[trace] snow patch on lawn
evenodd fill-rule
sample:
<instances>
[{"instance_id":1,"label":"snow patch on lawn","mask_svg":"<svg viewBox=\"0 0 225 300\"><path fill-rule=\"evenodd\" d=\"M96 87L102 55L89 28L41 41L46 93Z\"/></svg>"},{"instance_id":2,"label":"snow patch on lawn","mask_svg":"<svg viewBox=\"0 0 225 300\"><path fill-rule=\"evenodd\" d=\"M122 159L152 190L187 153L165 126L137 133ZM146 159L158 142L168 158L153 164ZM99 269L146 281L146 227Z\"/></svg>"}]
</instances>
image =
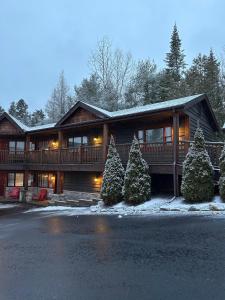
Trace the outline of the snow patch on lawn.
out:
<instances>
[{"instance_id":1,"label":"snow patch on lawn","mask_svg":"<svg viewBox=\"0 0 225 300\"><path fill-rule=\"evenodd\" d=\"M125 204L124 201L113 206L105 206L101 200L98 204L94 206L88 207L77 207L55 206L51 206L43 208L38 208L32 209L26 212L38 212L49 213L51 212L70 216L81 215L117 215L119 219L124 216L137 215L162 215L169 214L182 215L186 214L191 215L195 214L200 215L211 215L209 216L220 215L225 216L225 203L222 202L219 196L215 196L212 202L206 202L196 204L192 204L186 203L182 197L176 198L170 198L154 197L150 200L142 204L134 206Z\"/></svg>"},{"instance_id":2,"label":"snow patch on lawn","mask_svg":"<svg viewBox=\"0 0 225 300\"><path fill-rule=\"evenodd\" d=\"M0 204L0 209L5 209L12 208L17 206L17 204Z\"/></svg>"},{"instance_id":3,"label":"snow patch on lawn","mask_svg":"<svg viewBox=\"0 0 225 300\"><path fill-rule=\"evenodd\" d=\"M142 204L134 206L127 204L123 202L117 204L113 206L105 206L103 202L99 201L97 205L89 207L78 207L56 206L50 206L42 208L36 208L28 210L26 213L34 212L51 213L70 216L87 215L117 215L119 219L124 216L139 215L197 215L220 216L225 216L225 203L222 202L219 196L215 196L211 202L205 202L196 204L192 204L186 203L182 197L174 198L170 198L154 197L150 200Z\"/></svg>"}]
</instances>

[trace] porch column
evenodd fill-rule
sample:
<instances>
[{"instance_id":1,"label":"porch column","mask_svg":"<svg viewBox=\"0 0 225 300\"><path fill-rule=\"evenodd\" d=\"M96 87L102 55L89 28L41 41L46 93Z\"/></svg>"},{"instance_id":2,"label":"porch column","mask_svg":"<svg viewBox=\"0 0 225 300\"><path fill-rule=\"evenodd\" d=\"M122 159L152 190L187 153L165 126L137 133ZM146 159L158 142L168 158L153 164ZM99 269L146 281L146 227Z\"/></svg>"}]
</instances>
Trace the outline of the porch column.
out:
<instances>
[{"instance_id":1,"label":"porch column","mask_svg":"<svg viewBox=\"0 0 225 300\"><path fill-rule=\"evenodd\" d=\"M103 160L105 161L107 157L107 149L109 140L109 136L107 135L109 135L108 124L105 123L103 126Z\"/></svg>"},{"instance_id":2,"label":"porch column","mask_svg":"<svg viewBox=\"0 0 225 300\"><path fill-rule=\"evenodd\" d=\"M24 156L26 162L28 162L29 158L28 153L30 149L30 145L31 137L28 135L26 135L25 147L25 151ZM29 176L28 171L25 166L24 177L24 188L27 192L28 188L28 178Z\"/></svg>"},{"instance_id":3,"label":"porch column","mask_svg":"<svg viewBox=\"0 0 225 300\"><path fill-rule=\"evenodd\" d=\"M61 150L64 146L64 136L62 131L60 129L58 132L58 162L60 165L61 161Z\"/></svg>"},{"instance_id":4,"label":"porch column","mask_svg":"<svg viewBox=\"0 0 225 300\"><path fill-rule=\"evenodd\" d=\"M64 138L63 133L60 129L58 132L58 139L59 149L61 149L64 145Z\"/></svg>"},{"instance_id":5,"label":"porch column","mask_svg":"<svg viewBox=\"0 0 225 300\"><path fill-rule=\"evenodd\" d=\"M57 171L56 182L56 192L57 194L61 194L63 191L63 173L59 171Z\"/></svg>"},{"instance_id":6,"label":"porch column","mask_svg":"<svg viewBox=\"0 0 225 300\"><path fill-rule=\"evenodd\" d=\"M27 192L28 188L28 176L29 178L28 170L25 170L24 173L24 188Z\"/></svg>"},{"instance_id":7,"label":"porch column","mask_svg":"<svg viewBox=\"0 0 225 300\"><path fill-rule=\"evenodd\" d=\"M179 114L178 112L174 112L173 117L173 183L174 195L175 197L179 196L179 189L178 166L179 148Z\"/></svg>"},{"instance_id":8,"label":"porch column","mask_svg":"<svg viewBox=\"0 0 225 300\"><path fill-rule=\"evenodd\" d=\"M29 151L30 149L30 144L31 138L28 134L26 137L25 150L25 151Z\"/></svg>"}]
</instances>

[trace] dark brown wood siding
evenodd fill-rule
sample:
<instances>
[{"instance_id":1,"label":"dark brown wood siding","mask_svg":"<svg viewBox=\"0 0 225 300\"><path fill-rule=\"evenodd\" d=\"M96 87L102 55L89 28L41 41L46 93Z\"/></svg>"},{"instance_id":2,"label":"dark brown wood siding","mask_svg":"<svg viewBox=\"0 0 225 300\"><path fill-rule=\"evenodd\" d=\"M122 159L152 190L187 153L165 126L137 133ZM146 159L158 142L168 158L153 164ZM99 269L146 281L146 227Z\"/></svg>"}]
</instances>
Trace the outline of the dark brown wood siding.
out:
<instances>
[{"instance_id":1,"label":"dark brown wood siding","mask_svg":"<svg viewBox=\"0 0 225 300\"><path fill-rule=\"evenodd\" d=\"M63 122L63 124L74 124L82 122L94 120L98 119L95 115L86 110L82 108L78 108L74 113L74 114L69 117L68 119Z\"/></svg>"},{"instance_id":2,"label":"dark brown wood siding","mask_svg":"<svg viewBox=\"0 0 225 300\"><path fill-rule=\"evenodd\" d=\"M92 129L78 130L71 130L71 132L64 134L64 144L67 148L68 146L68 139L71 137L87 136L88 140L88 145L95 145L95 139L96 137L100 144L102 143L102 139L103 129L97 128L90 128Z\"/></svg>"},{"instance_id":3,"label":"dark brown wood siding","mask_svg":"<svg viewBox=\"0 0 225 300\"><path fill-rule=\"evenodd\" d=\"M202 129L204 133L205 139L208 141L215 141L216 139L216 134L215 130L212 125L212 122L207 111L204 101L193 106L186 111L186 112L189 116L190 132L190 139L193 140L195 132L197 128L199 122L199 125Z\"/></svg>"},{"instance_id":4,"label":"dark brown wood siding","mask_svg":"<svg viewBox=\"0 0 225 300\"><path fill-rule=\"evenodd\" d=\"M148 129L168 127L172 127L173 125L172 117L171 117L167 119L163 119L156 121L152 122L149 117L150 120L133 122L127 122L126 124L114 125L111 129L110 127L110 132L114 137L116 144L118 144L131 143L135 133L137 136L138 130ZM182 126L182 129L187 138L189 136L188 127L187 129L186 120L187 116L180 116L180 126Z\"/></svg>"},{"instance_id":5,"label":"dark brown wood siding","mask_svg":"<svg viewBox=\"0 0 225 300\"><path fill-rule=\"evenodd\" d=\"M89 192L99 192L101 187L101 173L93 172L64 172L64 185L63 189L66 190L72 191Z\"/></svg>"},{"instance_id":6,"label":"dark brown wood siding","mask_svg":"<svg viewBox=\"0 0 225 300\"><path fill-rule=\"evenodd\" d=\"M21 134L21 133L16 126L13 125L10 121L5 118L0 122L0 134L5 134L12 135Z\"/></svg>"}]
</instances>

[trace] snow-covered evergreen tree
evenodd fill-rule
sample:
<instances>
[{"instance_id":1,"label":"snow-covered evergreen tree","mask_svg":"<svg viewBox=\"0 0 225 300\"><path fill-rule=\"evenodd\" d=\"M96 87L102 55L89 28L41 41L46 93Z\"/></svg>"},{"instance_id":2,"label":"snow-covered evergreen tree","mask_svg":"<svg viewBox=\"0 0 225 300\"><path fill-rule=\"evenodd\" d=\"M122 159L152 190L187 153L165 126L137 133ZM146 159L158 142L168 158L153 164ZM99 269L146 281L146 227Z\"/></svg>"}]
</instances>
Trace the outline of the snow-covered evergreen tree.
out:
<instances>
[{"instance_id":1,"label":"snow-covered evergreen tree","mask_svg":"<svg viewBox=\"0 0 225 300\"><path fill-rule=\"evenodd\" d=\"M223 147L219 161L220 173L221 175L219 181L219 189L220 195L223 200L225 200L225 144L224 147Z\"/></svg>"},{"instance_id":2,"label":"snow-covered evergreen tree","mask_svg":"<svg viewBox=\"0 0 225 300\"><path fill-rule=\"evenodd\" d=\"M151 195L151 178L149 174L149 168L147 163L142 157L142 152L141 154L139 143L136 137L134 137L130 151L126 170L125 174L123 192L124 198L127 203L134 204L138 204L150 199Z\"/></svg>"},{"instance_id":3,"label":"snow-covered evergreen tree","mask_svg":"<svg viewBox=\"0 0 225 300\"><path fill-rule=\"evenodd\" d=\"M119 155L116 149L115 143L112 135L111 137L110 144L109 146L107 158L103 175L103 181L100 194L103 200L106 205L111 205L120 202L122 199L122 190L124 179L124 169Z\"/></svg>"},{"instance_id":4,"label":"snow-covered evergreen tree","mask_svg":"<svg viewBox=\"0 0 225 300\"><path fill-rule=\"evenodd\" d=\"M186 200L192 202L209 201L213 196L214 191L213 176L213 167L211 163L210 158L205 147L205 142L203 133L201 129L197 128L196 133L195 131L194 141L189 150L185 160L183 164L183 171L182 178L181 191L185 199Z\"/></svg>"}]
</instances>

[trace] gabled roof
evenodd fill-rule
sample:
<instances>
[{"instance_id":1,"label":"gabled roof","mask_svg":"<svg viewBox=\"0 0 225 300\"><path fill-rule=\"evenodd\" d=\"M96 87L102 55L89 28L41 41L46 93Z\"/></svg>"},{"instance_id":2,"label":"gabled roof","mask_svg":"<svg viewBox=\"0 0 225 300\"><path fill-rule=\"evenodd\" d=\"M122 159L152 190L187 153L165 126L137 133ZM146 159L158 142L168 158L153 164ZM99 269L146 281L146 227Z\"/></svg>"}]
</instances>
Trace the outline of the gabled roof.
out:
<instances>
[{"instance_id":1,"label":"gabled roof","mask_svg":"<svg viewBox=\"0 0 225 300\"><path fill-rule=\"evenodd\" d=\"M45 129L52 128L54 127L56 123L54 123L42 125L31 127L28 126L24 124L16 118L10 114L6 112L5 112L1 115L0 116L0 121L5 118L10 122L16 126L21 132L22 133L23 131L23 133L32 131Z\"/></svg>"},{"instance_id":2,"label":"gabled roof","mask_svg":"<svg viewBox=\"0 0 225 300\"><path fill-rule=\"evenodd\" d=\"M82 108L90 112L96 116L101 119L115 119L137 115L147 113L153 113L167 110L178 109L187 109L200 102L201 101L205 101L207 109L212 120L216 128L220 130L219 126L214 113L209 102L207 95L203 94L198 94L200 95L195 95L156 103L139 106L127 109L120 110L112 112L102 109L90 104L79 101L56 123L47 124L30 127L25 125L14 117L9 114L5 112L0 116L0 120L6 118L12 122L19 129L23 132L31 132L41 130L54 128L63 124L63 122L73 114L78 108ZM225 124L223 128L225 129Z\"/></svg>"},{"instance_id":3,"label":"gabled roof","mask_svg":"<svg viewBox=\"0 0 225 300\"><path fill-rule=\"evenodd\" d=\"M109 112L105 110L89 104L82 102L83 101L78 101L61 119L56 123L57 127L58 125L62 125L64 121L68 119L71 115L73 115L76 110L80 108L82 108L88 111L93 114L99 118L103 119L104 118L110 117L110 112Z\"/></svg>"},{"instance_id":4,"label":"gabled roof","mask_svg":"<svg viewBox=\"0 0 225 300\"><path fill-rule=\"evenodd\" d=\"M16 123L18 127L24 131L24 132L29 130L29 127L24 124L20 121L10 114L7 115Z\"/></svg>"},{"instance_id":5,"label":"gabled roof","mask_svg":"<svg viewBox=\"0 0 225 300\"><path fill-rule=\"evenodd\" d=\"M199 94L201 95L197 95L191 96L175 99L159 102L151 104L144 105L122 110L119 110L114 112L110 112L110 116L113 117L123 116L135 114L145 112L150 112L171 109L180 107L184 107L185 105L189 103L189 104L193 101L194 101L198 98L203 96L203 94Z\"/></svg>"},{"instance_id":6,"label":"gabled roof","mask_svg":"<svg viewBox=\"0 0 225 300\"><path fill-rule=\"evenodd\" d=\"M26 126L22 123L6 112L4 112L4 113L0 115L0 121L3 121L1 120L6 119L11 123L22 133L26 132L25 131Z\"/></svg>"}]
</instances>

